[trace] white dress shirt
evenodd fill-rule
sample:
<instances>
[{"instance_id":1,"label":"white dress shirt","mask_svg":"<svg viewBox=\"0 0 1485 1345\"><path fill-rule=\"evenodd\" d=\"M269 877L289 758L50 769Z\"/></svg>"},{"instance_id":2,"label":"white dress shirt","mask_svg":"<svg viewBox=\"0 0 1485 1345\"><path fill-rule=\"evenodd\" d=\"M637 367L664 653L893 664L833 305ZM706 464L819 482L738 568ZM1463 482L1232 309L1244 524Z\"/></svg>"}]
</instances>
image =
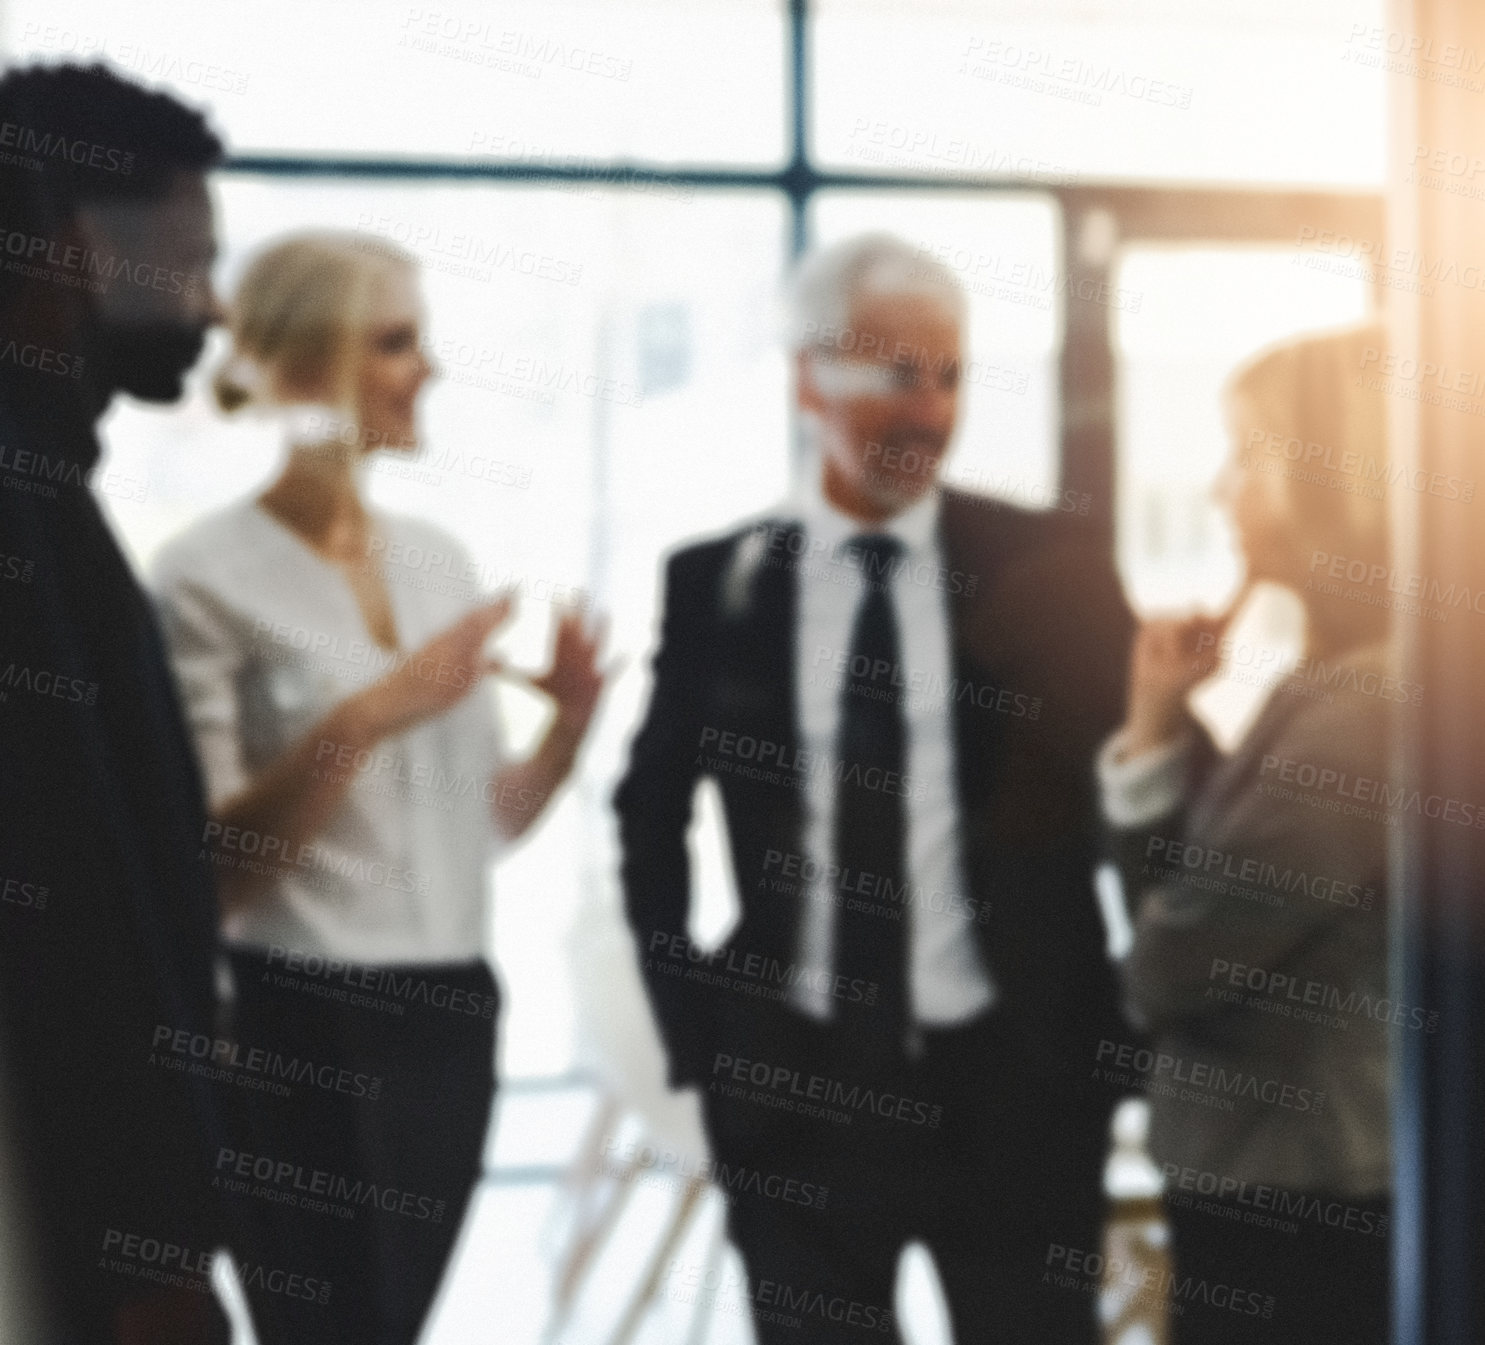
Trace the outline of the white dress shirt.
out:
<instances>
[{"instance_id":1,"label":"white dress shirt","mask_svg":"<svg viewBox=\"0 0 1485 1345\"><path fill-rule=\"evenodd\" d=\"M946 595L937 586L915 582L914 575L938 573L942 564L937 533L938 495L934 493L874 530L830 506L814 481L783 511L801 520L808 544L798 565L797 707L802 747L821 768L811 771L805 799L806 872L820 874L832 862L837 744L853 626L866 591L852 562L834 559L838 547L852 537L876 530L899 539L906 562L889 586L899 637L901 695L906 726L906 839L908 994L913 1022L922 1027L946 1027L967 1021L994 1002L994 990L976 941L972 904L966 900L953 726L951 627ZM794 1007L817 1019L831 1019L835 1005L829 994L836 943L838 893L821 879L809 885L800 921L798 959L805 973L794 986Z\"/></svg>"},{"instance_id":2,"label":"white dress shirt","mask_svg":"<svg viewBox=\"0 0 1485 1345\"><path fill-rule=\"evenodd\" d=\"M506 758L491 691L481 685L445 714L378 743L360 770L343 745L322 742L316 751L324 769L351 774L351 788L323 832L296 851L288 873L229 919L227 941L260 949L274 946L367 964L460 962L485 955L490 865L500 842L491 807L492 778ZM235 794L346 698L391 672L400 655L376 644L344 574L251 500L204 519L166 547L155 567L155 588L186 718L195 739L212 809ZM374 515L400 649L414 652L481 600L462 546L422 520ZM218 864L247 864L264 846L264 838L219 836Z\"/></svg>"},{"instance_id":3,"label":"white dress shirt","mask_svg":"<svg viewBox=\"0 0 1485 1345\"><path fill-rule=\"evenodd\" d=\"M1104 743L1096 759L1096 769L1104 818L1113 827L1124 829L1146 826L1168 815L1178 807L1184 797L1193 743L1189 734L1136 755L1129 754L1123 731L1114 734Z\"/></svg>"}]
</instances>

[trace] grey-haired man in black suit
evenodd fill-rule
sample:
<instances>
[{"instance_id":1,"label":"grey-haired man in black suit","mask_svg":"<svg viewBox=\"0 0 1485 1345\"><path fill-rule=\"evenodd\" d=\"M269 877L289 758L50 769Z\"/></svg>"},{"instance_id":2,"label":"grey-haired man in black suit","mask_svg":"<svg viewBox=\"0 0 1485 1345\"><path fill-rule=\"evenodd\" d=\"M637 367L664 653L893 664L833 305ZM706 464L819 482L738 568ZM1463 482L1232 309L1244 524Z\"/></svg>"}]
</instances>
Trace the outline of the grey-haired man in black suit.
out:
<instances>
[{"instance_id":1,"label":"grey-haired man in black suit","mask_svg":"<svg viewBox=\"0 0 1485 1345\"><path fill-rule=\"evenodd\" d=\"M1099 833L1090 766L1099 741L1119 719L1130 617L1110 564L1065 512L1033 513L938 485L960 407L964 297L952 273L892 236L867 234L809 258L796 279L794 325L798 401L816 442L809 480L780 510L670 558L651 701L618 795L626 904L669 1060L670 1083L700 1089L709 1138L729 1187L729 1231L745 1262L754 1324L761 1342L877 1338L890 1331L898 1254L914 1238L933 1252L958 1341L1094 1341L1093 1303L1046 1272L1057 1247L1096 1248L1110 1095L1093 1076L1097 1042L1118 1020L1093 880ZM687 935L692 893L686 838L695 788L707 776L720 788L741 916L723 947L703 952Z\"/></svg>"}]
</instances>

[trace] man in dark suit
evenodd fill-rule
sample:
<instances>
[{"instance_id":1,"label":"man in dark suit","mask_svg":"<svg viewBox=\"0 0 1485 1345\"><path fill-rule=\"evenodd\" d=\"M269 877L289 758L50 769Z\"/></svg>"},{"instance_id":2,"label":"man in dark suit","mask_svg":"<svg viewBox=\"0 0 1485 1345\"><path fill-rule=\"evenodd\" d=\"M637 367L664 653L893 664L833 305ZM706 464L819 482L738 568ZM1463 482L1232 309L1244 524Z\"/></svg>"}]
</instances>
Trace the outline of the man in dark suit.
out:
<instances>
[{"instance_id":1,"label":"man in dark suit","mask_svg":"<svg viewBox=\"0 0 1485 1345\"><path fill-rule=\"evenodd\" d=\"M0 82L0 115L10 148L0 161L0 799L0 1041L11 1238L21 1236L36 1277L26 1285L40 1321L25 1337L49 1345L174 1345L226 1338L226 1323L209 1292L210 1255L225 1240L208 1161L225 1137L209 1085L157 1046L161 1040L212 1041L217 904L208 865L199 857L205 822L199 779L150 607L103 518L88 481L100 454L94 426L119 391L150 402L174 402L218 312L209 274L216 246L205 176L223 149L198 113L95 67L55 66L11 70Z\"/></svg>"},{"instance_id":2,"label":"man in dark suit","mask_svg":"<svg viewBox=\"0 0 1485 1345\"><path fill-rule=\"evenodd\" d=\"M1093 1341L1093 1304L1046 1273L1056 1247L1097 1248L1110 1095L1092 1076L1097 1040L1117 1021L1112 974L1092 881L1099 846L1091 763L1098 743L1120 716L1130 617L1109 563L1064 515L1036 514L937 485L958 412L964 298L952 274L894 238L874 234L837 246L806 263L796 285L797 396L817 442L811 482L779 513L670 558L651 703L618 794L626 904L669 1060L670 1084L699 1088L711 1146L730 1174L729 1231L748 1269L748 1297L760 1341L878 1339L891 1327L897 1260L905 1241L920 1239L933 1252L959 1343ZM691 890L686 836L696 783L707 776L720 788L741 915L723 948L704 953L687 935Z\"/></svg>"}]
</instances>

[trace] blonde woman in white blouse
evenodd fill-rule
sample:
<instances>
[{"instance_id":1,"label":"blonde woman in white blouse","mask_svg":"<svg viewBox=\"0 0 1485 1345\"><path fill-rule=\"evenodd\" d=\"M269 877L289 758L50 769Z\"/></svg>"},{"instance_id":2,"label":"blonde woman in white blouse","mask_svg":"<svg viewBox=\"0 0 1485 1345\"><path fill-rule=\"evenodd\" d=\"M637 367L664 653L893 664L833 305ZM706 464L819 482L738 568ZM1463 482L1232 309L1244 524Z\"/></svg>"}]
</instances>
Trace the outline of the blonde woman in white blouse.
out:
<instances>
[{"instance_id":1,"label":"blonde woman in white blouse","mask_svg":"<svg viewBox=\"0 0 1485 1345\"><path fill-rule=\"evenodd\" d=\"M263 1344L312 1341L411 1345L425 1320L480 1168L493 1091L497 987L485 958L488 862L533 824L571 769L601 689L596 637L573 612L559 618L551 670L531 683L552 698L556 714L532 756L510 761L482 675L495 667L484 645L511 612L510 598L482 596L464 548L431 524L373 510L363 498L358 471L371 452L415 449L417 396L433 371L421 348L422 307L411 257L354 233L296 235L263 251L244 274L233 305L234 354L216 382L224 410L250 402L284 413L289 449L283 472L264 493L203 520L165 549L155 574L167 639L210 791L211 831L234 981L232 1035L241 1052L278 1080L242 1079L240 1147L219 1157L219 1177L261 1216L263 1266L300 1277L294 1294L270 1274L244 1276Z\"/></svg>"}]
</instances>

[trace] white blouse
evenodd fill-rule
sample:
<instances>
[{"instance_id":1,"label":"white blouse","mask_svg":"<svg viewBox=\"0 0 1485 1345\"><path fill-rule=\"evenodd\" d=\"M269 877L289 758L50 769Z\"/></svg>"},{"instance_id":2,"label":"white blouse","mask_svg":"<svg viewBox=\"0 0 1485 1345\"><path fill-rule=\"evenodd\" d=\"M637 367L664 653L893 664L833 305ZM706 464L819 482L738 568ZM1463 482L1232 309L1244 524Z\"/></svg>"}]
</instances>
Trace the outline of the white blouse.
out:
<instances>
[{"instance_id":1,"label":"white blouse","mask_svg":"<svg viewBox=\"0 0 1485 1345\"><path fill-rule=\"evenodd\" d=\"M228 942L380 965L468 960L485 954L490 865L501 842L492 814L496 773L507 758L490 688L481 685L444 715L381 742L358 760L350 746L326 740L317 745L318 769L349 775L352 783L338 811L318 837L292 851L276 838L217 829L212 847L219 868L261 872L265 855L288 871L228 921ZM212 808L234 795L344 699L390 673L402 656L375 643L345 575L254 501L243 502L203 519L166 547L154 567L154 586L188 724L194 734ZM474 566L459 543L426 521L376 514L380 553L402 652L415 651L482 601Z\"/></svg>"}]
</instances>

